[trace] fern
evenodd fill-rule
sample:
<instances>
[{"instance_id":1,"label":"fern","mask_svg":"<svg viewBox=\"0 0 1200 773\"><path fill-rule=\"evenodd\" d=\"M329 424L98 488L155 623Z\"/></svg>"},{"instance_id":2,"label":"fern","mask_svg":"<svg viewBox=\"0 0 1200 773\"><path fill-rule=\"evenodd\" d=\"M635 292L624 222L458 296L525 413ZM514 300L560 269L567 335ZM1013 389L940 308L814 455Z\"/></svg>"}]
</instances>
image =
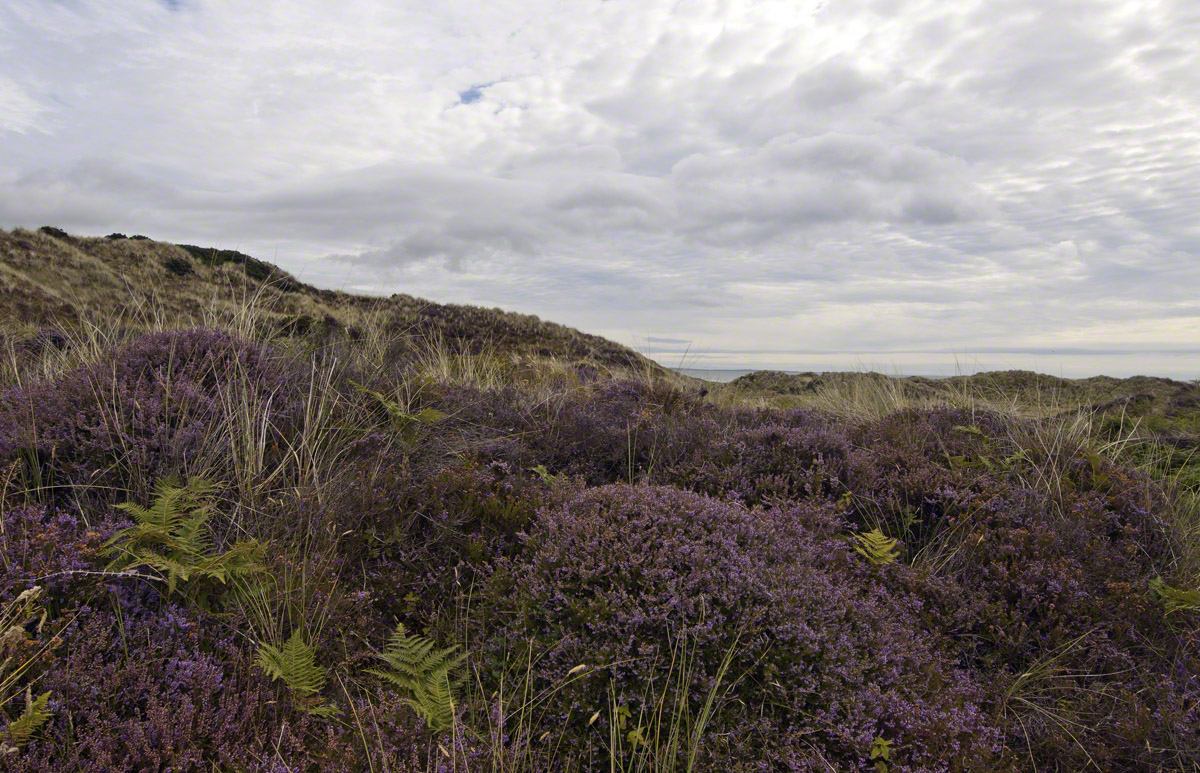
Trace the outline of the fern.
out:
<instances>
[{"instance_id":1,"label":"fern","mask_svg":"<svg viewBox=\"0 0 1200 773\"><path fill-rule=\"evenodd\" d=\"M297 628L281 649L265 643L261 644L256 659L256 663L272 681L282 680L289 689L301 695L313 695L320 692L324 687L326 678L325 670L317 663L315 649L307 643Z\"/></svg>"},{"instance_id":2,"label":"fern","mask_svg":"<svg viewBox=\"0 0 1200 773\"><path fill-rule=\"evenodd\" d=\"M231 578L248 576L261 571L262 546L255 540L239 542L223 553L216 553L208 522L211 517L215 486L204 479L194 478L184 487L171 480L160 481L152 504L148 508L132 502L117 505L135 519L135 525L119 531L104 545L105 552L115 556L109 568L124 569L136 566L149 567L165 577L169 593L174 593L180 584L199 579L213 580L225 585Z\"/></svg>"},{"instance_id":3,"label":"fern","mask_svg":"<svg viewBox=\"0 0 1200 773\"><path fill-rule=\"evenodd\" d=\"M567 476L562 473L552 474L548 470L544 464L540 464L532 468L529 468L531 472L535 473L543 483L551 486L565 481Z\"/></svg>"},{"instance_id":4,"label":"fern","mask_svg":"<svg viewBox=\"0 0 1200 773\"><path fill-rule=\"evenodd\" d=\"M900 555L896 539L886 537L877 527L876 528L868 532L860 532L852 535L852 546L855 552L861 555L873 564L881 565L893 563Z\"/></svg>"},{"instance_id":5,"label":"fern","mask_svg":"<svg viewBox=\"0 0 1200 773\"><path fill-rule=\"evenodd\" d=\"M466 654L454 655L456 646L436 650L432 641L424 637L409 634L401 622L390 638L386 650L378 656L390 667L386 669L370 669L369 673L377 676L404 691L409 702L434 732L441 732L451 728L454 718L454 691L462 681L462 676L452 677L451 673L465 660Z\"/></svg>"},{"instance_id":6,"label":"fern","mask_svg":"<svg viewBox=\"0 0 1200 773\"><path fill-rule=\"evenodd\" d=\"M35 678L30 674L47 651L47 647L32 646L33 642L30 634L34 632L40 634L47 619L47 609L39 602L43 590L41 586L33 586L0 607L0 719L7 719L2 707L16 702L21 691L20 684ZM26 714L10 725L6 733L0 733L0 740L6 735L19 745L23 742L22 728L27 728L30 734L41 724L36 713L38 704L33 700L26 683ZM0 743L0 749L8 748Z\"/></svg>"},{"instance_id":7,"label":"fern","mask_svg":"<svg viewBox=\"0 0 1200 773\"><path fill-rule=\"evenodd\" d=\"M10 723L5 731L6 740L9 745L0 750L7 754L16 752L29 741L38 730L51 718L52 714L46 706L52 693L47 692L34 699L30 690L27 686L26 691L26 709L18 718Z\"/></svg>"},{"instance_id":8,"label":"fern","mask_svg":"<svg viewBox=\"0 0 1200 773\"><path fill-rule=\"evenodd\" d=\"M1200 612L1200 590L1184 590L1167 585L1159 576L1150 581L1151 591L1165 610L1165 616L1179 611Z\"/></svg>"},{"instance_id":9,"label":"fern","mask_svg":"<svg viewBox=\"0 0 1200 773\"><path fill-rule=\"evenodd\" d=\"M265 643L260 644L255 663L272 681L281 680L292 693L297 703L310 713L321 716L329 716L337 711L333 706L321 706L319 695L324 688L327 678L327 670L316 662L316 650L305 641L299 629L295 629L281 649Z\"/></svg>"},{"instance_id":10,"label":"fern","mask_svg":"<svg viewBox=\"0 0 1200 773\"><path fill-rule=\"evenodd\" d=\"M446 418L447 414L432 408L425 408L414 414L405 410L398 401L391 399L381 392L367 388L358 384L354 384L358 391L371 397L385 410L395 431L407 442L415 441L418 427L423 424L428 425L436 424Z\"/></svg>"}]
</instances>

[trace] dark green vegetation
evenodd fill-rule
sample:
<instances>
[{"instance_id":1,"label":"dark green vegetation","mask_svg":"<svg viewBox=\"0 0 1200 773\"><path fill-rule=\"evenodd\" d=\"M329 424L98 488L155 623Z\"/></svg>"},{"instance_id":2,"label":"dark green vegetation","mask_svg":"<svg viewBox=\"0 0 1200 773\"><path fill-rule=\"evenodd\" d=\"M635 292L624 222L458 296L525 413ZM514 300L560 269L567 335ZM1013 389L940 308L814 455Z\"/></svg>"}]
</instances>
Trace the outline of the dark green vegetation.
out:
<instances>
[{"instance_id":1,"label":"dark green vegetation","mask_svg":"<svg viewBox=\"0 0 1200 773\"><path fill-rule=\"evenodd\" d=\"M1029 374L997 374L940 382L848 374L798 380L763 373L705 394L618 346L528 317L398 298L368 300L287 283L237 256L131 239L20 232L0 235L6 296L0 427L0 766L12 770L990 771L1195 770L1200 766L1200 548L1197 530L1196 385L1156 380L1063 382Z\"/></svg>"}]
</instances>

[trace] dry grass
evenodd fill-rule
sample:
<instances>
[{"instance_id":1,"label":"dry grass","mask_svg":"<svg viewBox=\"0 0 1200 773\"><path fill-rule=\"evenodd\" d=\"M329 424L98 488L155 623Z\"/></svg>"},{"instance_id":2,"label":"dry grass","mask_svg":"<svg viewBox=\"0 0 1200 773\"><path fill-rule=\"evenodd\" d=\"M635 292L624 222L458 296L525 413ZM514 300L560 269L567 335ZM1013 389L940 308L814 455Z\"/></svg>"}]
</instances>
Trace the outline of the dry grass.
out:
<instances>
[{"instance_id":1,"label":"dry grass","mask_svg":"<svg viewBox=\"0 0 1200 773\"><path fill-rule=\"evenodd\" d=\"M454 342L460 350L477 356L489 348L524 358L555 358L602 367L652 371L665 376L664 368L622 345L529 315L476 307L434 303L410 296L370 297L319 289L299 282L285 272L244 255L249 265L227 262L206 266L203 250L186 250L176 245L148 240L73 237L61 238L17 228L11 232L0 231L0 328L18 336L42 327L66 329L97 323L142 328L218 326L246 336L334 332L353 340L368 356L385 354L392 337L407 336ZM180 276L166 267L171 264L190 266L190 272ZM272 272L262 280L253 276L265 270Z\"/></svg>"}]
</instances>

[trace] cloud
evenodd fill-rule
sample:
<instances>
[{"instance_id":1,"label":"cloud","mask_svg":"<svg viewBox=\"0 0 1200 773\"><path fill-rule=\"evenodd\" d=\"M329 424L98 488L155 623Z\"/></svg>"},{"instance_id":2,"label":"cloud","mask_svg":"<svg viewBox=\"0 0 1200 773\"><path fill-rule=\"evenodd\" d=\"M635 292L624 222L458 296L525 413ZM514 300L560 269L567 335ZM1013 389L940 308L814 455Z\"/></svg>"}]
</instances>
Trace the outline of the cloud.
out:
<instances>
[{"instance_id":1,"label":"cloud","mask_svg":"<svg viewBox=\"0 0 1200 773\"><path fill-rule=\"evenodd\" d=\"M22 134L39 129L40 118L49 111L20 85L9 78L0 76L0 130Z\"/></svg>"},{"instance_id":2,"label":"cloud","mask_svg":"<svg viewBox=\"0 0 1200 773\"><path fill-rule=\"evenodd\" d=\"M627 341L696 342L693 353L779 351L1084 352L1098 358L1142 345L1185 351L1200 329L1192 288L1200 284L1200 128L1200 18L1187 0L1022 0L955 4L717 0L498 5L456 0L436 5L369 0L336 10L316 1L277 7L226 1L152 3L117 0L104 6L14 0L0 15L0 226L53 224L94 234L116 230L243 249L273 260L317 283L523 310Z\"/></svg>"}]
</instances>

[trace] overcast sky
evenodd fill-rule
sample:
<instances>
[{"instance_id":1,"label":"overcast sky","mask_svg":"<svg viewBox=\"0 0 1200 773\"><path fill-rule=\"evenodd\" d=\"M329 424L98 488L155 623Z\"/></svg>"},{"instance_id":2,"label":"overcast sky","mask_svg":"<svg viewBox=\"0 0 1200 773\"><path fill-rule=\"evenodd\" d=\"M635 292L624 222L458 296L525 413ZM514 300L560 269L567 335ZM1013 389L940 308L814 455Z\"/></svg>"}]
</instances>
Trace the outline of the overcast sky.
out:
<instances>
[{"instance_id":1,"label":"overcast sky","mask_svg":"<svg viewBox=\"0 0 1200 773\"><path fill-rule=\"evenodd\" d=\"M242 249L324 287L495 306L532 313L638 346L667 363L709 367L876 367L907 370L1020 366L1072 375L1141 371L1200 378L1200 4L1194 0L912 0L787 0L783 2L469 0L281 3L236 0L6 0L0 10L0 226L53 224L83 234L125 233Z\"/></svg>"}]
</instances>

